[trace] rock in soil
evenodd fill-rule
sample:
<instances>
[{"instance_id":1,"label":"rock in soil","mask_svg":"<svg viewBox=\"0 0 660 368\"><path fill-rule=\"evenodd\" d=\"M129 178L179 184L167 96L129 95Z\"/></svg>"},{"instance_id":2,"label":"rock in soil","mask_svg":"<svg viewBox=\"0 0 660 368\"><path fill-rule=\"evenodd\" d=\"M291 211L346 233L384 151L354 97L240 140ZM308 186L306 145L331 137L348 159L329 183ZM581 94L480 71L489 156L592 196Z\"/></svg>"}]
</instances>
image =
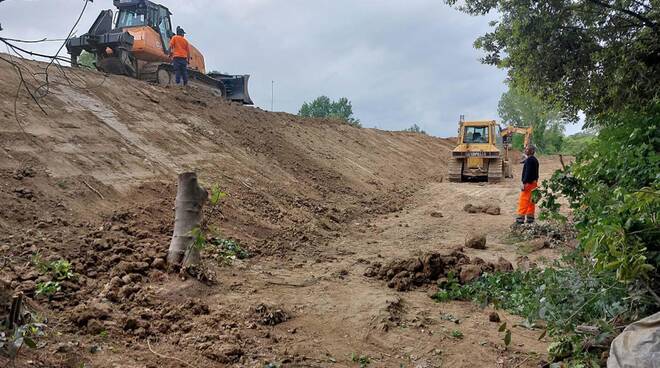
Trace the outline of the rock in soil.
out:
<instances>
[{"instance_id":1,"label":"rock in soil","mask_svg":"<svg viewBox=\"0 0 660 368\"><path fill-rule=\"evenodd\" d=\"M489 315L489 321L497 323L501 321L500 317L498 313L493 311Z\"/></svg>"},{"instance_id":2,"label":"rock in soil","mask_svg":"<svg viewBox=\"0 0 660 368\"><path fill-rule=\"evenodd\" d=\"M444 215L440 212L436 211L432 211L430 214L431 217L438 218L442 218L443 216Z\"/></svg>"},{"instance_id":3,"label":"rock in soil","mask_svg":"<svg viewBox=\"0 0 660 368\"><path fill-rule=\"evenodd\" d=\"M259 324L273 326L279 324L288 320L290 316L282 309L264 304L260 304L253 308L253 314L256 320Z\"/></svg>"},{"instance_id":4,"label":"rock in soil","mask_svg":"<svg viewBox=\"0 0 660 368\"><path fill-rule=\"evenodd\" d=\"M486 249L486 236L484 235L472 235L474 236L469 236L465 242L465 246L469 248L476 249Z\"/></svg>"}]
</instances>

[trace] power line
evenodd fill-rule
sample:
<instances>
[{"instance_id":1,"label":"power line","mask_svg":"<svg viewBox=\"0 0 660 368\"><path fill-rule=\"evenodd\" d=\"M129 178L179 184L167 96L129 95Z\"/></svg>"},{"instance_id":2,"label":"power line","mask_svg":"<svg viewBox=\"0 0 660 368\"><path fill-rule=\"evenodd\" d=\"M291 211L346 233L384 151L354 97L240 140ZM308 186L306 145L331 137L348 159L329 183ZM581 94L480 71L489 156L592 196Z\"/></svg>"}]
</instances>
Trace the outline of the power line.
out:
<instances>
[{"instance_id":1,"label":"power line","mask_svg":"<svg viewBox=\"0 0 660 368\"><path fill-rule=\"evenodd\" d=\"M59 61L70 62L70 59L58 55L59 54L73 34L84 14L88 4L94 0L84 0L85 2L79 15L66 38L57 40L58 41L64 41L54 55L50 55L33 52L15 45L11 42L22 43L37 43L51 41L56 41L45 38L38 40L25 40L0 37L0 42L5 44L9 52L9 59L0 56L1 60L11 65L15 70L19 78L19 82L14 99L14 116L20 129L27 135L19 119L17 109L17 102L20 95L20 91L24 89L30 97L44 114L48 115L46 111L39 100L47 96L50 91L49 67L56 63L58 69L62 74L68 84L76 87L85 88L75 84L73 80L69 77ZM11 54L13 52L21 59L25 59L24 54L50 59L43 71L35 73L31 71L28 67L14 60ZM29 83L25 77L26 74L31 75L34 80L41 84L36 88ZM45 81L40 82L37 76L43 74ZM70 73L82 80L83 79L71 71ZM103 84L106 80L105 75L103 80L97 87Z\"/></svg>"}]
</instances>

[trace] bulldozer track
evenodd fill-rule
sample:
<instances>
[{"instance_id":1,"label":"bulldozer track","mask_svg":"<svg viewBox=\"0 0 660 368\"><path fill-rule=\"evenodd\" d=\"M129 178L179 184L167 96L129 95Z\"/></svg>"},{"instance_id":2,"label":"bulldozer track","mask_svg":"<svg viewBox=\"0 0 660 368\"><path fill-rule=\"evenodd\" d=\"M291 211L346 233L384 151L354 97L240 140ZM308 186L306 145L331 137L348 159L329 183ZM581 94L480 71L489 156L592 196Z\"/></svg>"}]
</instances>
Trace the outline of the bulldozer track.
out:
<instances>
[{"instance_id":1,"label":"bulldozer track","mask_svg":"<svg viewBox=\"0 0 660 368\"><path fill-rule=\"evenodd\" d=\"M497 183L501 181L503 177L503 167L501 158L498 158L489 160L488 173L488 183Z\"/></svg>"},{"instance_id":2,"label":"bulldozer track","mask_svg":"<svg viewBox=\"0 0 660 368\"><path fill-rule=\"evenodd\" d=\"M462 180L463 160L461 159L457 159L451 158L449 164L448 180L451 182L461 182Z\"/></svg>"},{"instance_id":3,"label":"bulldozer track","mask_svg":"<svg viewBox=\"0 0 660 368\"><path fill-rule=\"evenodd\" d=\"M175 73L171 64L165 63L155 62L146 64L140 69L139 79L164 86L170 86L175 84ZM207 88L211 89L212 92L224 98L226 97L226 91L222 81L219 81L195 70L188 69L189 77L189 82Z\"/></svg>"}]
</instances>

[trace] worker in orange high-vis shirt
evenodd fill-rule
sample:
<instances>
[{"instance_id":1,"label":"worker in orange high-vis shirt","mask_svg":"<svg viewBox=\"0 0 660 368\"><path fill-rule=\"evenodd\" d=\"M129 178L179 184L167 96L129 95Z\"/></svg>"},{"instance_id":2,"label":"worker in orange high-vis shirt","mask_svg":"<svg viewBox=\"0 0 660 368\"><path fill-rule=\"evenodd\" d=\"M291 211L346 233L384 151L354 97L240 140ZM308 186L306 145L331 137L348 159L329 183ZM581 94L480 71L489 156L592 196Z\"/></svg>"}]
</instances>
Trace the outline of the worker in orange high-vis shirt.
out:
<instances>
[{"instance_id":1,"label":"worker in orange high-vis shirt","mask_svg":"<svg viewBox=\"0 0 660 368\"><path fill-rule=\"evenodd\" d=\"M529 223L533 223L535 220L535 205L532 199L532 192L538 187L539 171L539 163L535 156L535 146L531 144L525 148L525 153L527 157L524 162L522 174L522 180L521 191L519 199L516 223L523 224L525 220Z\"/></svg>"},{"instance_id":2,"label":"worker in orange high-vis shirt","mask_svg":"<svg viewBox=\"0 0 660 368\"><path fill-rule=\"evenodd\" d=\"M190 47L188 41L184 38L185 32L180 26L177 26L176 35L171 38L169 46L170 48L170 55L175 72L175 77L177 86L182 81L184 86L187 86L188 80L188 72L187 67L190 60Z\"/></svg>"}]
</instances>

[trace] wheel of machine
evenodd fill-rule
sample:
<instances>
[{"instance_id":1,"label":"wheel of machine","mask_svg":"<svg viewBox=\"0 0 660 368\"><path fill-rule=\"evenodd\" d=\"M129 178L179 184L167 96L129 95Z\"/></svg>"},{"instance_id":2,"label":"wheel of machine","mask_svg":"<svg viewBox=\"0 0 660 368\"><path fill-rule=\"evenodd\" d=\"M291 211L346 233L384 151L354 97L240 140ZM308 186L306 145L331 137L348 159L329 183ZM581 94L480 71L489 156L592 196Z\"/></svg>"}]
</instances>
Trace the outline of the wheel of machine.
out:
<instances>
[{"instance_id":1,"label":"wheel of machine","mask_svg":"<svg viewBox=\"0 0 660 368\"><path fill-rule=\"evenodd\" d=\"M448 175L448 180L451 182L461 182L462 180L463 163L463 159L455 159L451 158L449 162Z\"/></svg>"},{"instance_id":2,"label":"wheel of machine","mask_svg":"<svg viewBox=\"0 0 660 368\"><path fill-rule=\"evenodd\" d=\"M497 183L501 181L503 176L503 164L502 159L498 158L494 159L490 159L488 167L488 183Z\"/></svg>"},{"instance_id":3,"label":"wheel of machine","mask_svg":"<svg viewBox=\"0 0 660 368\"><path fill-rule=\"evenodd\" d=\"M156 80L159 85L164 86L168 86L172 84L172 75L169 71L164 68L159 68L156 74Z\"/></svg>"}]
</instances>

